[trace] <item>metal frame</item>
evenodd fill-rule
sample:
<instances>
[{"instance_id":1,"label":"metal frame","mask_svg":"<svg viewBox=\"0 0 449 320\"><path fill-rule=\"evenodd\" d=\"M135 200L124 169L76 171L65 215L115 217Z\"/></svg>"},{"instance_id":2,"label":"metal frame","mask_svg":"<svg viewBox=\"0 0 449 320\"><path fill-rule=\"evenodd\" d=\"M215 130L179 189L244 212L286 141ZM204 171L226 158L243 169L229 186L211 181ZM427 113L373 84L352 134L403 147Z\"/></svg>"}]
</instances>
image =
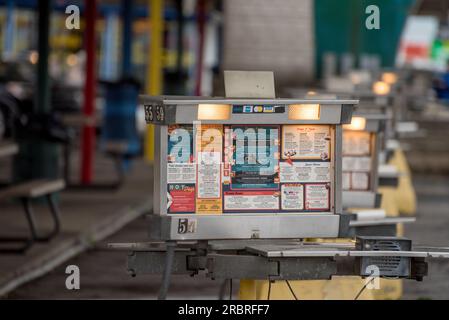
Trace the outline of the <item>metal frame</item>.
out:
<instances>
[{"instance_id":1,"label":"metal frame","mask_svg":"<svg viewBox=\"0 0 449 320\"><path fill-rule=\"evenodd\" d=\"M31 202L31 198L27 198L25 197L20 199L22 203L27 221L30 233L30 237L1 237L0 242L7 243L19 243L22 245L12 248L1 248L0 253L14 253L18 254L26 252L36 242L48 242L53 238L60 232L61 222L59 210L54 198L53 194L49 194L45 196L49 207L53 223L53 227L50 232L42 235L38 233L36 225L34 212L32 208Z\"/></svg>"},{"instance_id":2,"label":"metal frame","mask_svg":"<svg viewBox=\"0 0 449 320\"><path fill-rule=\"evenodd\" d=\"M207 276L214 279L302 280L328 279L336 275L344 275L367 276L365 266L374 263L378 264L380 271L380 277L395 277L420 280L427 275L427 258L440 258L449 259L449 250L435 250L411 249L411 240L395 237L358 237L356 244L351 242L341 243L272 242L257 244L257 242L245 241L202 244L198 243L171 245L172 249L174 245L173 258L170 270L172 274L186 274L195 275L204 270ZM131 275L150 274L159 274L165 272L167 245L141 244L141 248L121 245L114 248L134 250L128 257L128 271ZM375 244L393 244L394 250L375 250ZM397 268L393 271L390 266L393 257Z\"/></svg>"}]
</instances>

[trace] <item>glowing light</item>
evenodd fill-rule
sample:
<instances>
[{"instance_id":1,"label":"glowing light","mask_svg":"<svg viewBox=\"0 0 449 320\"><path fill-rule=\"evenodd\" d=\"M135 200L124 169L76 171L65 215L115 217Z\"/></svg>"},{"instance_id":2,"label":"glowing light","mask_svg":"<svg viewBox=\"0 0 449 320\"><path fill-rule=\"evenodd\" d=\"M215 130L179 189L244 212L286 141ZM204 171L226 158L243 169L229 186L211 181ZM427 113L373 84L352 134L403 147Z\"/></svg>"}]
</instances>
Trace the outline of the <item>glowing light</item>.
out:
<instances>
[{"instance_id":1,"label":"glowing light","mask_svg":"<svg viewBox=\"0 0 449 320\"><path fill-rule=\"evenodd\" d=\"M69 67L73 67L77 65L78 63L78 58L75 54L71 54L67 56L66 62Z\"/></svg>"},{"instance_id":2,"label":"glowing light","mask_svg":"<svg viewBox=\"0 0 449 320\"><path fill-rule=\"evenodd\" d=\"M391 85L396 83L398 79L397 75L395 73L391 72L384 72L382 76L382 81L386 83Z\"/></svg>"},{"instance_id":3,"label":"glowing light","mask_svg":"<svg viewBox=\"0 0 449 320\"><path fill-rule=\"evenodd\" d=\"M39 56L38 52L34 51L32 51L29 56L29 60L31 64L37 64L39 57Z\"/></svg>"},{"instance_id":4,"label":"glowing light","mask_svg":"<svg viewBox=\"0 0 449 320\"><path fill-rule=\"evenodd\" d=\"M219 104L199 104L198 109L198 120L226 120L230 118L231 109L231 105Z\"/></svg>"},{"instance_id":5,"label":"glowing light","mask_svg":"<svg viewBox=\"0 0 449 320\"><path fill-rule=\"evenodd\" d=\"M379 81L374 83L373 88L374 93L378 95L385 95L389 94L391 89L389 84L385 82L381 81Z\"/></svg>"},{"instance_id":6,"label":"glowing light","mask_svg":"<svg viewBox=\"0 0 449 320\"><path fill-rule=\"evenodd\" d=\"M319 120L320 118L320 105L318 104L299 104L297 105L290 105L289 108L289 119L294 120Z\"/></svg>"},{"instance_id":7,"label":"glowing light","mask_svg":"<svg viewBox=\"0 0 449 320\"><path fill-rule=\"evenodd\" d=\"M343 129L347 130L360 131L364 130L366 126L366 119L362 117L353 117L351 123L352 124L349 124L343 125Z\"/></svg>"}]
</instances>

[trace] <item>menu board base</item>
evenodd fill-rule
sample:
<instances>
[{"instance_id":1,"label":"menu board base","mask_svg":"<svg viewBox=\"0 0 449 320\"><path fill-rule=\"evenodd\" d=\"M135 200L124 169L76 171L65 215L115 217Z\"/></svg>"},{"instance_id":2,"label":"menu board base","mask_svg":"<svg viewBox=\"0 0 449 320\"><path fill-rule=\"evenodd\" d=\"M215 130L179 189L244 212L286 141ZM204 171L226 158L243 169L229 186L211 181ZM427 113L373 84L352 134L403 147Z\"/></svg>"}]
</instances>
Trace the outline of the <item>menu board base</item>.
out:
<instances>
[{"instance_id":1,"label":"menu board base","mask_svg":"<svg viewBox=\"0 0 449 320\"><path fill-rule=\"evenodd\" d=\"M150 215L149 220L150 230L149 234L151 240L159 241L176 240L216 240L239 239L288 239L311 238L334 238L339 236L340 215L328 213L311 214L297 213L298 214L278 215L269 215L259 214L205 215L185 214L161 216L155 215ZM226 224L226 228L222 227Z\"/></svg>"}]
</instances>

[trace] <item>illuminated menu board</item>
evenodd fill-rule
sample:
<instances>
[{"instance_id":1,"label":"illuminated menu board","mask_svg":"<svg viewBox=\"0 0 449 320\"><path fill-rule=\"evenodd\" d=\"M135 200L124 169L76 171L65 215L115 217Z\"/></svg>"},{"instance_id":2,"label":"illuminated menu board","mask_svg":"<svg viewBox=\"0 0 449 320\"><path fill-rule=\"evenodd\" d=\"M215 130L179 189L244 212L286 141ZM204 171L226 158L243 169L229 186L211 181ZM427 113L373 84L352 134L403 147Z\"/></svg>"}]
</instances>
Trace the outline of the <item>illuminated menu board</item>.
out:
<instances>
[{"instance_id":1,"label":"illuminated menu board","mask_svg":"<svg viewBox=\"0 0 449 320\"><path fill-rule=\"evenodd\" d=\"M171 125L168 129L167 182L167 213L172 214L188 213L205 214L271 213L328 212L332 210L331 200L333 176L331 145L333 131L331 126L325 125L209 125Z\"/></svg>"}]
</instances>

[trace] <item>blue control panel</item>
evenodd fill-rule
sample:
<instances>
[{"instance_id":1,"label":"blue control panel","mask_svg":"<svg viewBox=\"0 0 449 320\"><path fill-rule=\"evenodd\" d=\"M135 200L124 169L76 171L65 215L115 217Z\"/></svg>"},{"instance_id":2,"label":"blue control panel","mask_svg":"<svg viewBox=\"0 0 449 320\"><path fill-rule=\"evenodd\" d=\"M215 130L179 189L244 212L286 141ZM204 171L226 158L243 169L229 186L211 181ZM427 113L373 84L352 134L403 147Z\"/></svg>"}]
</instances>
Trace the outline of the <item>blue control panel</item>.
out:
<instances>
[{"instance_id":1,"label":"blue control panel","mask_svg":"<svg viewBox=\"0 0 449 320\"><path fill-rule=\"evenodd\" d=\"M263 114L272 113L285 113L286 109L286 105L233 105L232 112L234 114L258 114L265 113Z\"/></svg>"}]
</instances>

